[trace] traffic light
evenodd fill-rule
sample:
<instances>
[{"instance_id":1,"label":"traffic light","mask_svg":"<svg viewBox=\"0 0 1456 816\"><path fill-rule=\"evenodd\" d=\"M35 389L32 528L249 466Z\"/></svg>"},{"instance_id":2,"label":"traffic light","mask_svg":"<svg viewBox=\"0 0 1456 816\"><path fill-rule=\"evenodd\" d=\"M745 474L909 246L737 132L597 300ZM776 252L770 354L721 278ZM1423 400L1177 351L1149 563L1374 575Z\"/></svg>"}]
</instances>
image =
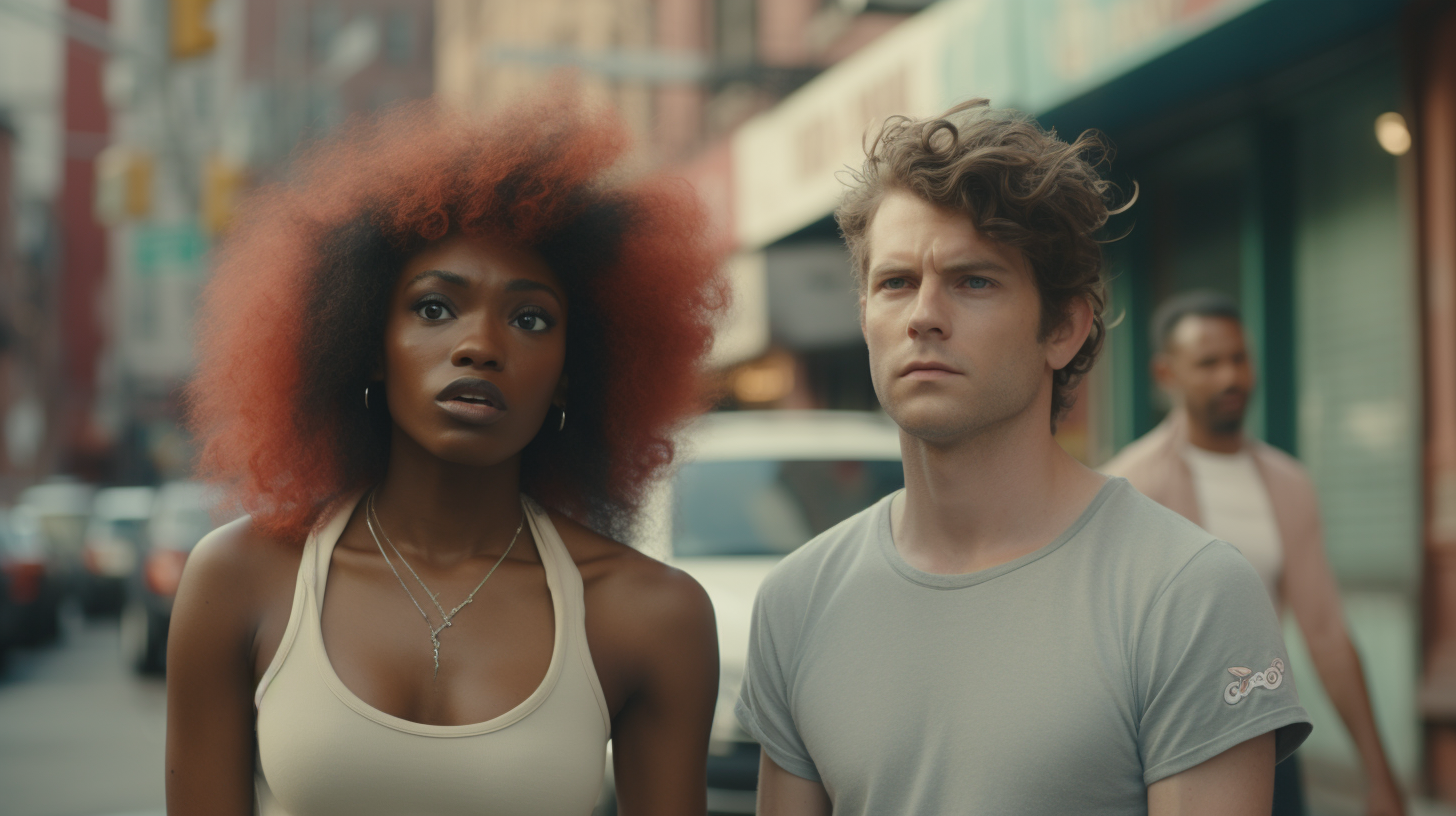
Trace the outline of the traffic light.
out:
<instances>
[{"instance_id":1,"label":"traffic light","mask_svg":"<svg viewBox=\"0 0 1456 816\"><path fill-rule=\"evenodd\" d=\"M213 0L169 0L170 8L170 41L172 58L185 59L201 55L211 50L216 45L216 34L209 25L208 12Z\"/></svg>"},{"instance_id":2,"label":"traffic light","mask_svg":"<svg viewBox=\"0 0 1456 816\"><path fill-rule=\"evenodd\" d=\"M238 199L243 190L246 180L244 169L218 156L211 156L206 160L203 170L202 211L202 222L205 229L211 236L225 232L232 220Z\"/></svg>"},{"instance_id":3,"label":"traffic light","mask_svg":"<svg viewBox=\"0 0 1456 816\"><path fill-rule=\"evenodd\" d=\"M97 158L95 165L96 181L94 209L98 220L105 224L114 225L127 221L143 219L150 214L152 202L153 162L151 155L137 149L120 145L113 145L106 148Z\"/></svg>"}]
</instances>

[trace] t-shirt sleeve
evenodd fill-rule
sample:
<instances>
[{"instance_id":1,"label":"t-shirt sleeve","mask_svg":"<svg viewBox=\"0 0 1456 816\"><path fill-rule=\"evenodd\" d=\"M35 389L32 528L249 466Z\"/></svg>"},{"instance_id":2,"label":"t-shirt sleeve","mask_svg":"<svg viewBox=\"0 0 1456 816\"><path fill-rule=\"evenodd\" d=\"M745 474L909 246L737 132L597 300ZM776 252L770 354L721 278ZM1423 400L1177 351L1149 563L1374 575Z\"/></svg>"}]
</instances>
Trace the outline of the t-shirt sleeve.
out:
<instances>
[{"instance_id":1,"label":"t-shirt sleeve","mask_svg":"<svg viewBox=\"0 0 1456 816\"><path fill-rule=\"evenodd\" d=\"M788 667L794 664L793 650L798 640L796 628L802 625L801 617L790 610L777 607L772 578L762 586L755 600L747 660L736 713L743 728L758 741L767 755L784 770L806 779L820 782L820 776L796 727L790 703Z\"/></svg>"},{"instance_id":2,"label":"t-shirt sleeve","mask_svg":"<svg viewBox=\"0 0 1456 816\"><path fill-rule=\"evenodd\" d=\"M1303 742L1311 730L1308 716L1299 703L1279 625L1267 593L1253 568L1234 547L1218 540L1205 546L1171 579L1149 610L1135 647L1135 674L1141 708L1138 735L1146 785L1202 763L1251 738L1274 730L1276 736L1276 761L1281 761Z\"/></svg>"}]
</instances>

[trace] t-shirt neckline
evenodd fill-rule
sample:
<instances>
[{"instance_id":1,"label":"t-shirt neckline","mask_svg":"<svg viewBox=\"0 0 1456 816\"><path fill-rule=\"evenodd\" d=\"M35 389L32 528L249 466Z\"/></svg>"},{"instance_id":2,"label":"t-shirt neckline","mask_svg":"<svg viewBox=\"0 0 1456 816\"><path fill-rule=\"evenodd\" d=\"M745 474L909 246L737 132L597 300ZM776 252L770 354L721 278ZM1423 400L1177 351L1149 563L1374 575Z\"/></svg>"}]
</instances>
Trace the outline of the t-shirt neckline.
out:
<instances>
[{"instance_id":1,"label":"t-shirt neckline","mask_svg":"<svg viewBox=\"0 0 1456 816\"><path fill-rule=\"evenodd\" d=\"M1014 571L1053 553L1073 538L1090 520L1112 494L1126 484L1126 480L1119 477L1109 477L1077 519L1054 540L1032 552L1007 562L977 572L956 574L940 574L924 572L909 564L898 551L894 543L891 521L891 506L895 497L903 493L903 488L882 499L876 508L879 548L890 566L905 579L918 585L934 589L960 589L984 583Z\"/></svg>"}]
</instances>

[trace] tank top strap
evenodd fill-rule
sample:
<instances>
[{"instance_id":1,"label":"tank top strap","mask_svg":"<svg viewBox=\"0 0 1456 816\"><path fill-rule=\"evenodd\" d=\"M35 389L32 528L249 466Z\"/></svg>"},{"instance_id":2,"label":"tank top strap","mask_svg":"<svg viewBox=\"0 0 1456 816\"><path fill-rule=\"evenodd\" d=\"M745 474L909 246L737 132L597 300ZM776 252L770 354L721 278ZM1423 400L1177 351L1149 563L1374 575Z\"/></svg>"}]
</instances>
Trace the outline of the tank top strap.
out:
<instances>
[{"instance_id":1,"label":"tank top strap","mask_svg":"<svg viewBox=\"0 0 1456 816\"><path fill-rule=\"evenodd\" d=\"M317 609L317 599L322 597L323 583L327 578L329 561L333 549L362 495L337 503L327 522L310 532L303 546L292 605L285 631L273 658L255 690L254 703L256 711L269 685L278 672L297 637L301 625L312 609Z\"/></svg>"},{"instance_id":2,"label":"tank top strap","mask_svg":"<svg viewBox=\"0 0 1456 816\"><path fill-rule=\"evenodd\" d=\"M306 560L309 571L307 581L315 599L320 605L325 591L333 551L354 512L367 493L363 492L338 502L328 520L310 534L309 541L314 544L313 558Z\"/></svg>"},{"instance_id":3,"label":"tank top strap","mask_svg":"<svg viewBox=\"0 0 1456 816\"><path fill-rule=\"evenodd\" d=\"M536 542L552 591L560 594L562 625L565 635L564 648L573 653L586 677L609 734L611 729L610 714L591 654L585 626L586 613L583 581L575 562L546 510L532 498L523 495L522 499L533 538Z\"/></svg>"},{"instance_id":4,"label":"tank top strap","mask_svg":"<svg viewBox=\"0 0 1456 816\"><path fill-rule=\"evenodd\" d=\"M536 543L549 579L555 578L554 582L562 593L563 604L569 620L583 616L583 588L580 575L547 511L532 498L522 495L522 502L533 539Z\"/></svg>"}]
</instances>

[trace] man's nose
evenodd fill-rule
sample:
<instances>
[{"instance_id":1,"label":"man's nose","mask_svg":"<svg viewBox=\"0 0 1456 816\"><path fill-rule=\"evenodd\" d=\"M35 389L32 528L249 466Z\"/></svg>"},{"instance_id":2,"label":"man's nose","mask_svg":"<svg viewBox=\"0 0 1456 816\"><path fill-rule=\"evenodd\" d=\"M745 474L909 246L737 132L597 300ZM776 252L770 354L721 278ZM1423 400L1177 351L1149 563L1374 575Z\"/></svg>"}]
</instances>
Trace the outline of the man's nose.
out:
<instances>
[{"instance_id":1,"label":"man's nose","mask_svg":"<svg viewBox=\"0 0 1456 816\"><path fill-rule=\"evenodd\" d=\"M1218 386L1220 390L1224 390L1235 387L1246 389L1250 386L1250 372L1247 364L1236 361L1227 361L1218 367Z\"/></svg>"},{"instance_id":2,"label":"man's nose","mask_svg":"<svg viewBox=\"0 0 1456 816\"><path fill-rule=\"evenodd\" d=\"M924 280L916 295L908 325L908 333L912 338L930 336L948 337L950 333L949 306L946 293L932 280Z\"/></svg>"}]
</instances>

